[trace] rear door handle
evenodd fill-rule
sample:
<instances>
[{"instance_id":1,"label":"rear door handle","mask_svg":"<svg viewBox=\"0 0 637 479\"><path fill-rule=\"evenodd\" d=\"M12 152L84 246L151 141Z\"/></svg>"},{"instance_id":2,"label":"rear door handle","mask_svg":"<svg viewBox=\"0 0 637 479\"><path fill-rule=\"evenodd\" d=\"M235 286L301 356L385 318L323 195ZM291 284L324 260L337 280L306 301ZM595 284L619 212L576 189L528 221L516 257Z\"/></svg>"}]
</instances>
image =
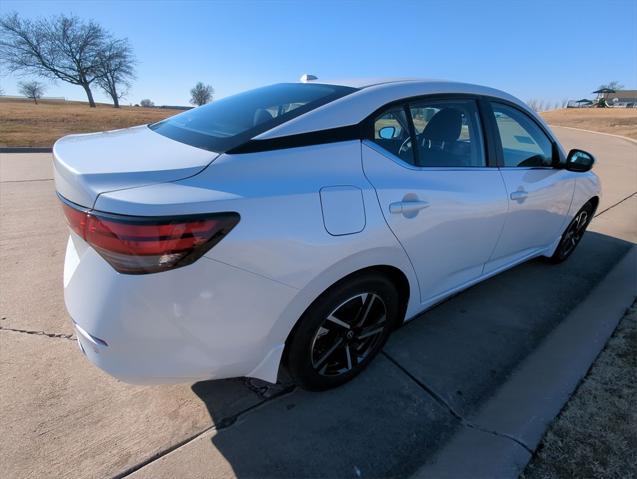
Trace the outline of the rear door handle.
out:
<instances>
[{"instance_id":1,"label":"rear door handle","mask_svg":"<svg viewBox=\"0 0 637 479\"><path fill-rule=\"evenodd\" d=\"M429 202L417 200L415 201L403 201L391 203L389 206L390 213L395 214L404 214L415 213L421 210L430 206Z\"/></svg>"},{"instance_id":2,"label":"rear door handle","mask_svg":"<svg viewBox=\"0 0 637 479\"><path fill-rule=\"evenodd\" d=\"M523 201L527 198L528 194L526 191L522 190L517 190L519 191L512 192L510 195L510 199L516 201L522 202Z\"/></svg>"}]
</instances>

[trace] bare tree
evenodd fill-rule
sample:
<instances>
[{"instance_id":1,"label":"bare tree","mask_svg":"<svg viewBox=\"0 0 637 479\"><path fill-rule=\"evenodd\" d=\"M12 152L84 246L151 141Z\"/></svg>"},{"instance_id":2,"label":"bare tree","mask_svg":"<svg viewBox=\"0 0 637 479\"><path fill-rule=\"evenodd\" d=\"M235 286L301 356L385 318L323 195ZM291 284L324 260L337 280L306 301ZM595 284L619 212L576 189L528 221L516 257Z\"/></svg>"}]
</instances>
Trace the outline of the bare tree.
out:
<instances>
[{"instance_id":1,"label":"bare tree","mask_svg":"<svg viewBox=\"0 0 637 479\"><path fill-rule=\"evenodd\" d=\"M99 74L96 80L99 87L112 98L114 108L119 108L119 100L126 95L131 85L131 80L134 79L134 69L135 59L133 55L132 49L127 39L109 39L103 46L100 52L100 62L98 70Z\"/></svg>"},{"instance_id":2,"label":"bare tree","mask_svg":"<svg viewBox=\"0 0 637 479\"><path fill-rule=\"evenodd\" d=\"M191 97L190 103L194 105L200 106L211 102L214 94L214 88L210 85L205 85L201 82L198 82L195 87L191 89Z\"/></svg>"},{"instance_id":3,"label":"bare tree","mask_svg":"<svg viewBox=\"0 0 637 479\"><path fill-rule=\"evenodd\" d=\"M569 100L567 99L562 99L561 104L561 108L566 108L568 106Z\"/></svg>"},{"instance_id":4,"label":"bare tree","mask_svg":"<svg viewBox=\"0 0 637 479\"><path fill-rule=\"evenodd\" d=\"M540 109L540 103L535 99L531 99L527 101L527 104L533 111L538 112Z\"/></svg>"},{"instance_id":5,"label":"bare tree","mask_svg":"<svg viewBox=\"0 0 637 479\"><path fill-rule=\"evenodd\" d=\"M19 88L19 92L26 97L32 99L37 105L37 100L43 96L45 90L45 86L41 83L37 81L30 81L26 82L19 82L18 86Z\"/></svg>"},{"instance_id":6,"label":"bare tree","mask_svg":"<svg viewBox=\"0 0 637 479\"><path fill-rule=\"evenodd\" d=\"M92 21L84 23L78 17L61 15L50 19L42 19L35 21L20 18L17 12L0 18L0 60L10 72L33 74L46 78L57 79L80 86L85 90L90 107L96 107L90 86L100 76L101 50L108 35L101 26Z\"/></svg>"},{"instance_id":7,"label":"bare tree","mask_svg":"<svg viewBox=\"0 0 637 479\"><path fill-rule=\"evenodd\" d=\"M140 106L145 107L153 107L156 105L149 99L144 99L140 101Z\"/></svg>"},{"instance_id":8,"label":"bare tree","mask_svg":"<svg viewBox=\"0 0 637 479\"><path fill-rule=\"evenodd\" d=\"M2 87L0 87L0 96L3 96L4 95L4 91Z\"/></svg>"},{"instance_id":9,"label":"bare tree","mask_svg":"<svg viewBox=\"0 0 637 479\"><path fill-rule=\"evenodd\" d=\"M622 90L625 86L618 81L610 81L609 83L603 84L598 87L598 90L605 89L609 89L617 91L618 90Z\"/></svg>"}]
</instances>

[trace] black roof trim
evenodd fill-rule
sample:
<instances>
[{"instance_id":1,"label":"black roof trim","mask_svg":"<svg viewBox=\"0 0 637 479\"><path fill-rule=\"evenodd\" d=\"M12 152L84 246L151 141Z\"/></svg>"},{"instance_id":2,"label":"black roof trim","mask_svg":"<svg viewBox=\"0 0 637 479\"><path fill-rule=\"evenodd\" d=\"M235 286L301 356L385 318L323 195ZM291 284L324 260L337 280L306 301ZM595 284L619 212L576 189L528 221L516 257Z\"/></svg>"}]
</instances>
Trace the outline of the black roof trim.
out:
<instances>
[{"instance_id":1,"label":"black roof trim","mask_svg":"<svg viewBox=\"0 0 637 479\"><path fill-rule=\"evenodd\" d=\"M339 142L362 139L362 130L360 124L334 128L292 135L260 140L254 139L248 141L228 151L227 154L238 154L251 153L284 149Z\"/></svg>"}]
</instances>

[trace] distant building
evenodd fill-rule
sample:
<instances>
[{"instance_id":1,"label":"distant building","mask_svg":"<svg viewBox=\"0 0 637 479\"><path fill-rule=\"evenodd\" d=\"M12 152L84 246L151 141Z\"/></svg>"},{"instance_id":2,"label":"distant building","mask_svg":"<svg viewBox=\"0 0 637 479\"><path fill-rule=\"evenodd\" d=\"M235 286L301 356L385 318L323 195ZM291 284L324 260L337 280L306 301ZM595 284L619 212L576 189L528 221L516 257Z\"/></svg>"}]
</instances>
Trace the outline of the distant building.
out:
<instances>
[{"instance_id":1,"label":"distant building","mask_svg":"<svg viewBox=\"0 0 637 479\"><path fill-rule=\"evenodd\" d=\"M637 90L618 90L613 93L607 93L603 94L603 98L605 99L607 104L611 106L624 107L637 107Z\"/></svg>"}]
</instances>

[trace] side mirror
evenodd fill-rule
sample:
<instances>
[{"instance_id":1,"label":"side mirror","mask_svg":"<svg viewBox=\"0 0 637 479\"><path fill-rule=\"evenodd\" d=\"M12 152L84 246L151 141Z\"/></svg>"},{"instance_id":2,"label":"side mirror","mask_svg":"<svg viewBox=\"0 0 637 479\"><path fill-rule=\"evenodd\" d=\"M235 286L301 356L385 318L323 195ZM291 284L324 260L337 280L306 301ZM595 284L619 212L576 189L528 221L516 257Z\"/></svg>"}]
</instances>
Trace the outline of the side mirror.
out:
<instances>
[{"instance_id":1,"label":"side mirror","mask_svg":"<svg viewBox=\"0 0 637 479\"><path fill-rule=\"evenodd\" d=\"M582 150L576 149L572 149L567 156L565 168L570 171L579 172L586 172L591 170L594 164L595 160L592 154Z\"/></svg>"},{"instance_id":2,"label":"side mirror","mask_svg":"<svg viewBox=\"0 0 637 479\"><path fill-rule=\"evenodd\" d=\"M379 130L379 134L380 138L385 139L392 139L394 136L396 129L394 126L385 126Z\"/></svg>"}]
</instances>

